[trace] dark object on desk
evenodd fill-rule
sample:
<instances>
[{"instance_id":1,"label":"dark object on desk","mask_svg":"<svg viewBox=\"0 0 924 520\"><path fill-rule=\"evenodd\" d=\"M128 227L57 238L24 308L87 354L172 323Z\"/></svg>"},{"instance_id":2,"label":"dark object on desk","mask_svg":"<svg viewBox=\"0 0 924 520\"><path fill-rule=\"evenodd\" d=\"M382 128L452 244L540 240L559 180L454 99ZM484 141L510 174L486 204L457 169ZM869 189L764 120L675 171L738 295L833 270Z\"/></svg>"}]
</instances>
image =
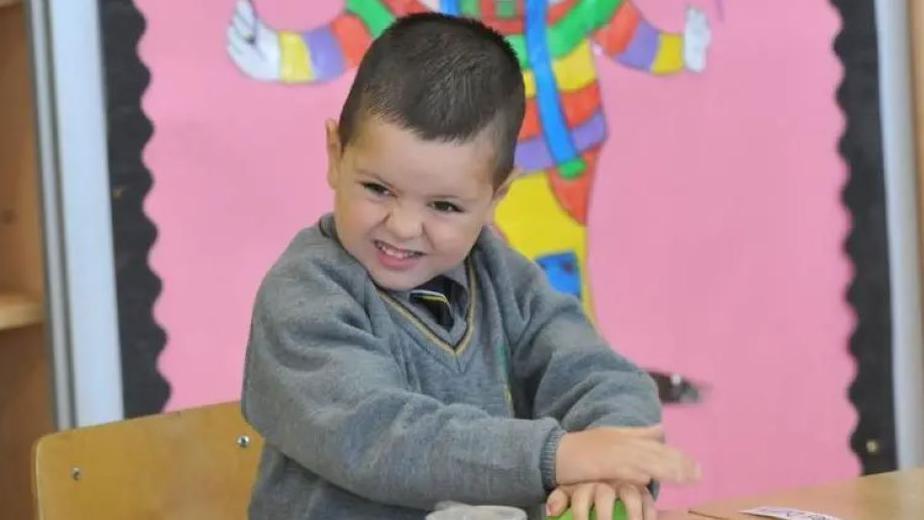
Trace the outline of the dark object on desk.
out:
<instances>
[{"instance_id":1,"label":"dark object on desk","mask_svg":"<svg viewBox=\"0 0 924 520\"><path fill-rule=\"evenodd\" d=\"M658 389L659 398L662 404L688 404L699 403L703 397L704 389L702 385L695 383L679 374L675 373L670 374L662 372L649 370L648 373L654 380Z\"/></svg>"}]
</instances>

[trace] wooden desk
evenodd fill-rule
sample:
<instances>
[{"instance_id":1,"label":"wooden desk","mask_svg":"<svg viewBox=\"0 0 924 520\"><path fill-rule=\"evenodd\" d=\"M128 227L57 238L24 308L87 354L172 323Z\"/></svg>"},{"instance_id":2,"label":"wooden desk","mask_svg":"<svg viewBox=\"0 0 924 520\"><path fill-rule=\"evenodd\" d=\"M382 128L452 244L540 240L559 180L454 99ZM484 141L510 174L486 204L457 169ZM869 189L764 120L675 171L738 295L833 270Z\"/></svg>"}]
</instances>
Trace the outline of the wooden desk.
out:
<instances>
[{"instance_id":1,"label":"wooden desk","mask_svg":"<svg viewBox=\"0 0 924 520\"><path fill-rule=\"evenodd\" d=\"M702 516L690 512L682 511L658 511L658 520L710 520ZM757 520L756 518L750 520Z\"/></svg>"},{"instance_id":2,"label":"wooden desk","mask_svg":"<svg viewBox=\"0 0 924 520\"><path fill-rule=\"evenodd\" d=\"M900 471L858 478L846 481L747 498L708 503L691 509L693 513L710 518L726 520L755 520L760 517L743 514L737 511L760 506L772 506L787 507L831 515L846 520L924 520L924 468Z\"/></svg>"}]
</instances>

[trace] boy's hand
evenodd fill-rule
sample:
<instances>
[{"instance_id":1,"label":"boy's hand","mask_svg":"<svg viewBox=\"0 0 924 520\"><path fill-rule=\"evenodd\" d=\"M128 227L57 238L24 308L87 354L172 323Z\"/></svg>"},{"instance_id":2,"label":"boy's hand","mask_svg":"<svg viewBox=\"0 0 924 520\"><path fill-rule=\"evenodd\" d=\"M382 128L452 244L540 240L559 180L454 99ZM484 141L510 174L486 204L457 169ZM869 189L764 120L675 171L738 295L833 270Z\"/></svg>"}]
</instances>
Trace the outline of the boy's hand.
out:
<instances>
[{"instance_id":1,"label":"boy's hand","mask_svg":"<svg viewBox=\"0 0 924 520\"><path fill-rule=\"evenodd\" d=\"M626 510L628 520L656 520L657 516L654 500L647 487L618 483L594 482L562 486L554 490L547 499L546 512L549 516L560 516L570 506L574 520L589 520L591 505L596 513L597 520L611 520L616 499L621 500Z\"/></svg>"},{"instance_id":2,"label":"boy's hand","mask_svg":"<svg viewBox=\"0 0 924 520\"><path fill-rule=\"evenodd\" d=\"M692 459L678 450L663 444L663 429L659 426L644 428L622 428L604 427L565 434L560 443L556 456L556 478L559 485L567 485L585 482L608 482L617 481L638 486L645 486L653 480L679 484L695 483L700 477L700 469Z\"/></svg>"}]
</instances>

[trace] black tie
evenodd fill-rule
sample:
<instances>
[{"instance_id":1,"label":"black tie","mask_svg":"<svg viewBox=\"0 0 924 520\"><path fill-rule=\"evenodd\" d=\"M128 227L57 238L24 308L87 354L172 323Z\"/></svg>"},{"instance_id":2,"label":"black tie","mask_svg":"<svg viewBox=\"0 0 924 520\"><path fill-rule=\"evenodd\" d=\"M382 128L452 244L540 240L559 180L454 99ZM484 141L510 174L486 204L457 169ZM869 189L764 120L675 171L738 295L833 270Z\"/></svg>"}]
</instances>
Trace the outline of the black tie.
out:
<instances>
[{"instance_id":1,"label":"black tie","mask_svg":"<svg viewBox=\"0 0 924 520\"><path fill-rule=\"evenodd\" d=\"M447 329L451 328L453 321L452 311L450 302L446 294L448 288L446 282L440 276L418 288L410 291L410 299L423 305L440 325Z\"/></svg>"}]
</instances>

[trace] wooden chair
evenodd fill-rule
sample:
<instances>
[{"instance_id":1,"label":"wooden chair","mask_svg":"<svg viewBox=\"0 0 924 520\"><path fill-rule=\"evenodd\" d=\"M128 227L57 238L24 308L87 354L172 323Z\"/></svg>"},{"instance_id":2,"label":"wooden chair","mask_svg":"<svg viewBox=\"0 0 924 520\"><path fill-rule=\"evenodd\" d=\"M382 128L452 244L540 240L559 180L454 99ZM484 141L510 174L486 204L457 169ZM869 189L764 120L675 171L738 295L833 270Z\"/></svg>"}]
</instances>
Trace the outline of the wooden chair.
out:
<instances>
[{"instance_id":1,"label":"wooden chair","mask_svg":"<svg viewBox=\"0 0 924 520\"><path fill-rule=\"evenodd\" d=\"M263 441L243 419L237 402L233 402L44 435L35 445L32 484L38 520L78 519L244 519Z\"/></svg>"}]
</instances>

